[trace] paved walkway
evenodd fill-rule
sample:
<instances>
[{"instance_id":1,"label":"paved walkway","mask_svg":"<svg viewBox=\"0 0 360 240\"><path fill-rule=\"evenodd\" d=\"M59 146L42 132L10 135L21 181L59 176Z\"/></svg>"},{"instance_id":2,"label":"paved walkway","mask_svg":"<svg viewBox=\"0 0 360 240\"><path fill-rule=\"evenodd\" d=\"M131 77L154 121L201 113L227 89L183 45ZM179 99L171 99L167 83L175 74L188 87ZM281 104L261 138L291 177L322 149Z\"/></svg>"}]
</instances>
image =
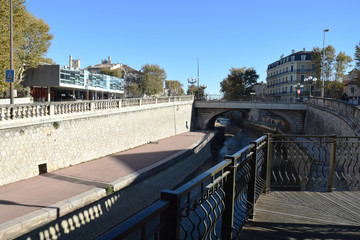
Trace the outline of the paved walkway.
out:
<instances>
[{"instance_id":1,"label":"paved walkway","mask_svg":"<svg viewBox=\"0 0 360 240\"><path fill-rule=\"evenodd\" d=\"M19 232L26 232L38 225L48 222L86 205L103 197L106 195L105 190L107 186L112 186L117 190L128 185L141 174L145 175L150 170L163 163L195 147L207 138L207 134L200 132L189 132L150 143L133 149L108 156L85 163L41 175L25 180L0 187L0 239L5 239L12 235L19 236Z\"/></svg>"}]
</instances>

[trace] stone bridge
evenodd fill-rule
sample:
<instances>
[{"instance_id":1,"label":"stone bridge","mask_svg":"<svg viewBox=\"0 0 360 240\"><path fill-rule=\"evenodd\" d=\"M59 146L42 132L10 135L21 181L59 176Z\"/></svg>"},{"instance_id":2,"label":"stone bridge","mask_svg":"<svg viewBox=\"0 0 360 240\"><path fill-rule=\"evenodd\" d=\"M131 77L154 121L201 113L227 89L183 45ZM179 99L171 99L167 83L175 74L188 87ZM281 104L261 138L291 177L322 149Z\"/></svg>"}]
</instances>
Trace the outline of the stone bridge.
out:
<instances>
[{"instance_id":1,"label":"stone bridge","mask_svg":"<svg viewBox=\"0 0 360 240\"><path fill-rule=\"evenodd\" d=\"M284 121L285 127L289 132L296 133L300 133L303 131L307 108L307 104L301 103L278 103L256 102L225 101L196 101L195 103L196 125L198 129L209 129L213 128L216 120L219 115L225 112L236 110L240 111L246 115L252 109L265 110L278 116Z\"/></svg>"},{"instance_id":2,"label":"stone bridge","mask_svg":"<svg viewBox=\"0 0 360 240\"><path fill-rule=\"evenodd\" d=\"M233 110L241 111L246 116L251 109L255 109L264 110L277 115L284 121L285 127L289 133L300 133L318 135L358 136L360 136L360 111L359 107L353 105L343 101L332 99L316 98L312 97L307 103L278 103L256 102L224 101L195 101L194 106L195 109L194 114L193 127L200 129L212 129L217 118L221 114Z\"/></svg>"}]
</instances>

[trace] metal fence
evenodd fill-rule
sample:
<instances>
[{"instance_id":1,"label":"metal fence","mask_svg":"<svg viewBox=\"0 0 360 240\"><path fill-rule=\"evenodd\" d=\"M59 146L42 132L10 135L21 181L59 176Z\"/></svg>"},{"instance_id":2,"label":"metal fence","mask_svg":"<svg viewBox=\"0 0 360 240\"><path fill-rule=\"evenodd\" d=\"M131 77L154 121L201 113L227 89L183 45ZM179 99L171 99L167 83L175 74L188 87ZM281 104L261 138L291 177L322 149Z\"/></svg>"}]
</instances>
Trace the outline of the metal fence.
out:
<instances>
[{"instance_id":1,"label":"metal fence","mask_svg":"<svg viewBox=\"0 0 360 240\"><path fill-rule=\"evenodd\" d=\"M288 135L276 135L268 134L258 139L236 153L225 157L223 161L189 182L175 190L165 190L161 192L160 200L133 217L103 234L99 239L236 239L241 237L241 230L246 220L254 218L254 206L261 193L270 191L270 189L326 191L341 190L360 190L360 166L359 153L360 137L312 136Z\"/></svg>"},{"instance_id":2,"label":"metal fence","mask_svg":"<svg viewBox=\"0 0 360 240\"><path fill-rule=\"evenodd\" d=\"M184 185L175 190L162 190L160 200L123 223L115 227L100 237L99 239L232 239L239 234L239 230L245 221L253 216L255 202L265 187L265 162L267 137L265 136L260 138L233 155L225 157L225 160L210 169Z\"/></svg>"}]
</instances>

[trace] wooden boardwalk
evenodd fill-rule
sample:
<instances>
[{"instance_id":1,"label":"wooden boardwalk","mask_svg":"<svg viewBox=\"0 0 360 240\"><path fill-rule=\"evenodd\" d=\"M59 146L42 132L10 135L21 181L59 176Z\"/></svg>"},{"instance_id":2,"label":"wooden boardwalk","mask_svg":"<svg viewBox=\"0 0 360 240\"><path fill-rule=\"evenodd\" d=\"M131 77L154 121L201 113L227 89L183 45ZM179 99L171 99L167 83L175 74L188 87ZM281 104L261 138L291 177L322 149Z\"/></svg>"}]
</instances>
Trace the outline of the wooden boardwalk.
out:
<instances>
[{"instance_id":1,"label":"wooden boardwalk","mask_svg":"<svg viewBox=\"0 0 360 240\"><path fill-rule=\"evenodd\" d=\"M325 192L279 192L275 191L265 195L261 195L255 207L255 221L250 221L246 223L241 233L241 239L360 239L360 191L335 192L331 193Z\"/></svg>"}]
</instances>

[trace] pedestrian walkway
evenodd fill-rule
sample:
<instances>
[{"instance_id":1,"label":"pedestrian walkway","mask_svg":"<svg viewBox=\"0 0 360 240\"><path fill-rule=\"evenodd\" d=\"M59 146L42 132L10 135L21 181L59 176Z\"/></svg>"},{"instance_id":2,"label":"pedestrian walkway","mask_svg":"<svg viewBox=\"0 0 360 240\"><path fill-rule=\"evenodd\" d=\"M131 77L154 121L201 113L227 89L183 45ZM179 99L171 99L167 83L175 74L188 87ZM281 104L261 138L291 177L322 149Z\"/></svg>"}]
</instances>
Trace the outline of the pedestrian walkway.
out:
<instances>
[{"instance_id":1,"label":"pedestrian walkway","mask_svg":"<svg viewBox=\"0 0 360 240\"><path fill-rule=\"evenodd\" d=\"M113 187L115 191L127 186L140 177L146 177L146 173L151 173L151 170L175 157L180 155L187 151L192 149L207 139L208 135L203 132L189 132L146 144L139 147L91 161L34 177L21 181L0 187L0 239L5 239L18 236L46 223L106 196L106 188Z\"/></svg>"}]
</instances>

